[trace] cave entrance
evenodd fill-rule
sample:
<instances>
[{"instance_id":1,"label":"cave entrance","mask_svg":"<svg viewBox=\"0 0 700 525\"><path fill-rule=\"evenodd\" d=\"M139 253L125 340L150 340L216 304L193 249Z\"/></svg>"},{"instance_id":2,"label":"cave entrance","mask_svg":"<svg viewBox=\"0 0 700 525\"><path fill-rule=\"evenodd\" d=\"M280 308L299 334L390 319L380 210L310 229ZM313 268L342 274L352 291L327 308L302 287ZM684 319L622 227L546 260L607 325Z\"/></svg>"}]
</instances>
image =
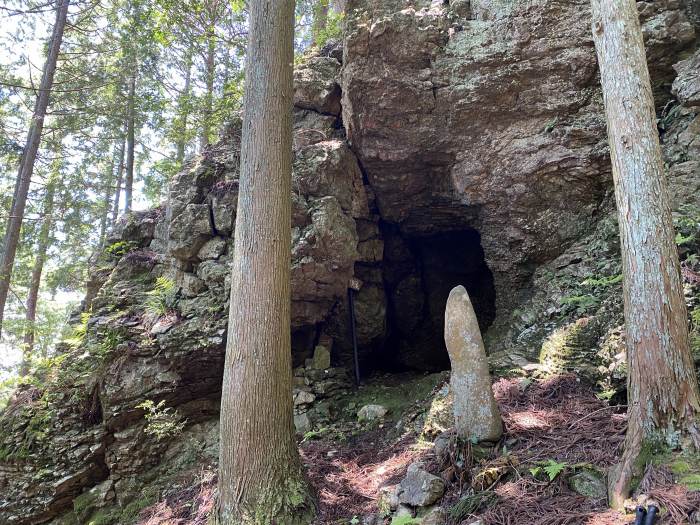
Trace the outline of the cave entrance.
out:
<instances>
[{"instance_id":1,"label":"cave entrance","mask_svg":"<svg viewBox=\"0 0 700 525\"><path fill-rule=\"evenodd\" d=\"M381 350L377 355L373 368L388 371L416 370L421 371L437 371L449 369L450 363L443 336L445 305L450 292L457 285L464 285L471 298L482 332L486 331L495 319L495 292L493 276L485 261L479 233L473 229L446 232L430 235L405 236L394 225L384 225L385 250L384 257L384 278L387 296L387 335Z\"/></svg>"}]
</instances>

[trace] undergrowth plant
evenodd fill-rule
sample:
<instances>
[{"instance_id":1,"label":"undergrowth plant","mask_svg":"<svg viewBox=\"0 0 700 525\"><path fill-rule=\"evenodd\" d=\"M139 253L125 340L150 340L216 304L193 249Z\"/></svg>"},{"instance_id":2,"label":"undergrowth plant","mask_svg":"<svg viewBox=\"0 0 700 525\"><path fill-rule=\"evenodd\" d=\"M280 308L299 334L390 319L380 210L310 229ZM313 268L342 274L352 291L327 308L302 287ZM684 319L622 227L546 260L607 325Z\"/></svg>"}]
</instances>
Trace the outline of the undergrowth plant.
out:
<instances>
[{"instance_id":1,"label":"undergrowth plant","mask_svg":"<svg viewBox=\"0 0 700 525\"><path fill-rule=\"evenodd\" d=\"M158 441L170 437L175 437L181 434L187 421L182 419L179 413L171 407L165 407L165 401L161 400L157 405L151 400L146 400L135 407L135 408L144 410L147 423L145 428L145 432L150 435L155 436Z\"/></svg>"},{"instance_id":2,"label":"undergrowth plant","mask_svg":"<svg viewBox=\"0 0 700 525\"><path fill-rule=\"evenodd\" d=\"M154 289L147 293L145 308L147 312L155 316L161 316L166 314L174 308L176 300L177 290L174 282L169 278L161 276L156 279Z\"/></svg>"},{"instance_id":3,"label":"undergrowth plant","mask_svg":"<svg viewBox=\"0 0 700 525\"><path fill-rule=\"evenodd\" d=\"M569 465L565 462L558 462L552 459L548 459L548 460L541 462L536 466L530 469L530 473L535 477L537 477L544 473L548 478L550 482L555 480Z\"/></svg>"}]
</instances>

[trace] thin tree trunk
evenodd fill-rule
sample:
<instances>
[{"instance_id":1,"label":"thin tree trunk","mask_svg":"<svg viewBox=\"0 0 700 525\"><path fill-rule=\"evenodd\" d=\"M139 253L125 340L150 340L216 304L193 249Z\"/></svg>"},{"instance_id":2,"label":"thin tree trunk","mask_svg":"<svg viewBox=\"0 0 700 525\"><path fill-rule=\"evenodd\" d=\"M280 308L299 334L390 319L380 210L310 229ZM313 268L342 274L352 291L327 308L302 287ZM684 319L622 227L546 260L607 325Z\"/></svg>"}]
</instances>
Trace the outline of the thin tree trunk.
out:
<instances>
[{"instance_id":1,"label":"thin tree trunk","mask_svg":"<svg viewBox=\"0 0 700 525\"><path fill-rule=\"evenodd\" d=\"M26 323L23 344L23 359L21 369L21 375L28 375L34 347L36 315L41 280L46 256L50 243L53 221L54 200L56 188L60 175L57 165L55 170L47 184L43 207L43 220L39 235L39 241L34 262L26 305L25 319Z\"/></svg>"},{"instance_id":2,"label":"thin tree trunk","mask_svg":"<svg viewBox=\"0 0 700 525\"><path fill-rule=\"evenodd\" d=\"M314 7L312 31L312 46L318 46L323 45L325 42L320 41L321 32L325 31L327 26L329 6L329 0L318 0Z\"/></svg>"},{"instance_id":3,"label":"thin tree trunk","mask_svg":"<svg viewBox=\"0 0 700 525\"><path fill-rule=\"evenodd\" d=\"M215 78L215 37L211 34L207 34L207 49L205 65L206 84L206 88L203 119L202 126L202 134L200 138L200 149L203 150L210 142L213 113L214 83Z\"/></svg>"},{"instance_id":4,"label":"thin tree trunk","mask_svg":"<svg viewBox=\"0 0 700 525\"><path fill-rule=\"evenodd\" d=\"M186 73L184 87L180 100L179 107L179 120L178 133L176 139L176 161L180 169L184 161L187 138L187 128L190 106L191 79L192 67L192 53L188 49L186 61Z\"/></svg>"},{"instance_id":5,"label":"thin tree trunk","mask_svg":"<svg viewBox=\"0 0 700 525\"><path fill-rule=\"evenodd\" d=\"M259 0L250 4L250 23L242 139L240 188L236 228L226 360L222 392L218 521L223 524L308 524L313 517L314 508L303 472L294 436L292 394L290 323L291 180L292 162L292 84L294 0Z\"/></svg>"},{"instance_id":6,"label":"thin tree trunk","mask_svg":"<svg viewBox=\"0 0 700 525\"><path fill-rule=\"evenodd\" d=\"M129 80L127 124L127 137L126 135L127 147L126 170L124 193L125 191L125 212L130 212L132 208L132 202L134 175L135 134L135 101L136 75L134 71Z\"/></svg>"},{"instance_id":7,"label":"thin tree trunk","mask_svg":"<svg viewBox=\"0 0 700 525\"><path fill-rule=\"evenodd\" d=\"M125 164L126 135L124 135L121 144L119 152L119 160L117 170L118 168L116 183L115 193L112 211L111 225L114 225L118 219L121 194Z\"/></svg>"},{"instance_id":8,"label":"thin tree trunk","mask_svg":"<svg viewBox=\"0 0 700 525\"><path fill-rule=\"evenodd\" d=\"M56 7L56 17L51 38L48 55L45 63L39 90L26 143L18 172L15 192L6 230L4 249L0 263L0 334L1 332L5 306L7 299L14 262L29 189L43 129L44 121L51 91L68 12L69 0L57 0Z\"/></svg>"},{"instance_id":9,"label":"thin tree trunk","mask_svg":"<svg viewBox=\"0 0 700 525\"><path fill-rule=\"evenodd\" d=\"M346 4L346 0L331 0L330 5L332 11L336 14L343 14L345 10Z\"/></svg>"},{"instance_id":10,"label":"thin tree trunk","mask_svg":"<svg viewBox=\"0 0 700 525\"><path fill-rule=\"evenodd\" d=\"M118 154L116 145L111 155L111 161L105 183L105 187L103 201L103 208L101 216L100 225L99 246L103 247L106 233L108 217L111 210L111 199L114 192L115 167L118 167L116 158Z\"/></svg>"},{"instance_id":11,"label":"thin tree trunk","mask_svg":"<svg viewBox=\"0 0 700 525\"><path fill-rule=\"evenodd\" d=\"M621 464L611 477L611 504L619 508L628 494L641 448L651 440L673 440L688 435L696 446L700 444L697 425L700 397L696 375L690 350L686 309L663 162L656 125L654 104L644 45L635 0L592 0L593 34L601 73L621 238L624 281L624 301L628 370L628 430Z\"/></svg>"}]
</instances>

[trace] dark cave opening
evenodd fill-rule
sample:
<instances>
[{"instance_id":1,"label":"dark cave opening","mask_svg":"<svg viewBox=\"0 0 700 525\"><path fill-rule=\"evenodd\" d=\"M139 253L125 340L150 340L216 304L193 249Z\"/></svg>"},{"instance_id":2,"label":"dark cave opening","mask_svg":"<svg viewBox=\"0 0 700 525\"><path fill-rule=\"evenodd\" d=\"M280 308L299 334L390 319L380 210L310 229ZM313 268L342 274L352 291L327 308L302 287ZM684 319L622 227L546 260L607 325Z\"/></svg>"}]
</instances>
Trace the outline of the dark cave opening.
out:
<instances>
[{"instance_id":1,"label":"dark cave opening","mask_svg":"<svg viewBox=\"0 0 700 525\"><path fill-rule=\"evenodd\" d=\"M386 336L380 348L373 352L373 363L366 363L373 369L391 372L407 370L426 371L437 371L449 369L450 363L443 336L444 311L448 294L456 285L464 285L470 295L482 332L486 331L495 319L495 290L493 276L486 263L479 233L473 228L427 235L406 236L395 225L384 224L382 229L385 242L383 275L387 300Z\"/></svg>"}]
</instances>

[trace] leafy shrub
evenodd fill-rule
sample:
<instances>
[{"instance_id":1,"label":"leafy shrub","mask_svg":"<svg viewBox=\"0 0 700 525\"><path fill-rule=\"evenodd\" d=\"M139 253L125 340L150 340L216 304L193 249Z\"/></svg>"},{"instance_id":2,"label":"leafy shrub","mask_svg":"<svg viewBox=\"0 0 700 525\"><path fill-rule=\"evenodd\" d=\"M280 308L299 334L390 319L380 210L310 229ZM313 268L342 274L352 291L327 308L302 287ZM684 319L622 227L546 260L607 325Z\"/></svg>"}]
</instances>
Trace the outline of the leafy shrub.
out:
<instances>
[{"instance_id":1,"label":"leafy shrub","mask_svg":"<svg viewBox=\"0 0 700 525\"><path fill-rule=\"evenodd\" d=\"M163 400L156 404L151 400L146 400L134 408L145 410L145 417L147 424L145 431L147 434L155 436L158 441L165 438L178 436L182 431L187 421L182 419L179 413L171 407L165 407L165 401Z\"/></svg>"},{"instance_id":2,"label":"leafy shrub","mask_svg":"<svg viewBox=\"0 0 700 525\"><path fill-rule=\"evenodd\" d=\"M105 250L105 252L116 257L122 257L129 252L134 248L134 244L130 242L124 241L118 241L109 246Z\"/></svg>"}]
</instances>

